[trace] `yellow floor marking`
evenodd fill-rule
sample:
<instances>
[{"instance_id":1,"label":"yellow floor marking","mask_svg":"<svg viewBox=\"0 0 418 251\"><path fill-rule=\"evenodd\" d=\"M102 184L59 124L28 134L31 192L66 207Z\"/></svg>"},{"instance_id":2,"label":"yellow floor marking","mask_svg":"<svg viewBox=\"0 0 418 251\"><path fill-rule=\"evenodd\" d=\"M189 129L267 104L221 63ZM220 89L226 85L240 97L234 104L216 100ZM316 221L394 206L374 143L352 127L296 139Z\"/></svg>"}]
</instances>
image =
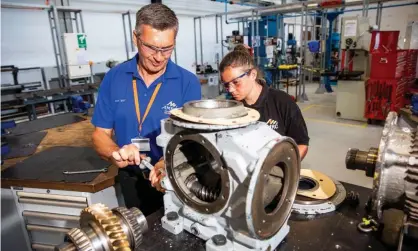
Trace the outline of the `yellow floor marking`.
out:
<instances>
[{"instance_id":1,"label":"yellow floor marking","mask_svg":"<svg viewBox=\"0 0 418 251\"><path fill-rule=\"evenodd\" d=\"M305 120L310 121L324 123L332 124L337 125L353 127L366 128L368 124L366 123L358 125L359 124L354 124L344 123L332 121L323 120L310 118L305 118Z\"/></svg>"},{"instance_id":2,"label":"yellow floor marking","mask_svg":"<svg viewBox=\"0 0 418 251\"><path fill-rule=\"evenodd\" d=\"M310 109L316 106L317 105L314 104L310 105L301 109L303 111L305 111Z\"/></svg>"}]
</instances>

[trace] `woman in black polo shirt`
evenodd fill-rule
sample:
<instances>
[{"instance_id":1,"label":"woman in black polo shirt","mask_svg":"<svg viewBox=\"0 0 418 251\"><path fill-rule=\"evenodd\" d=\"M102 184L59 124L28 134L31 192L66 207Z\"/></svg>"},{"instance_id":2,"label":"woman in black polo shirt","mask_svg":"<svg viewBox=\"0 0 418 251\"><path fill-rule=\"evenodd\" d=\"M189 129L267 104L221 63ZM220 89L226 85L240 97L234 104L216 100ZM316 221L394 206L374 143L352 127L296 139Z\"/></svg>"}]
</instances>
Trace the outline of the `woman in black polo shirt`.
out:
<instances>
[{"instance_id":1,"label":"woman in black polo shirt","mask_svg":"<svg viewBox=\"0 0 418 251\"><path fill-rule=\"evenodd\" d=\"M226 55L220 64L219 69L224 86L234 99L240 101L247 107L255 109L260 113L260 121L266 122L269 126L280 134L294 139L298 146L301 158L302 160L306 155L308 150L309 138L305 121L299 108L289 95L282 91L270 88L266 85L264 79L260 78L258 69L254 63L252 56L247 52L240 50L234 50Z\"/></svg>"}]
</instances>

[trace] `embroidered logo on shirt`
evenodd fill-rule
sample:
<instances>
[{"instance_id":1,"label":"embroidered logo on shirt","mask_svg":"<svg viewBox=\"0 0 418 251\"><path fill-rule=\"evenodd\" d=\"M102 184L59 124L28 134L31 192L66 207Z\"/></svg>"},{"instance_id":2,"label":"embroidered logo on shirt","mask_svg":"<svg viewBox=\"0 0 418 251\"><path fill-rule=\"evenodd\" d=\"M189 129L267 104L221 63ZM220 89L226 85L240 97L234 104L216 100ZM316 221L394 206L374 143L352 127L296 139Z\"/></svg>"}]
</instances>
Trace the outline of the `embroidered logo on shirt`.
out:
<instances>
[{"instance_id":1,"label":"embroidered logo on shirt","mask_svg":"<svg viewBox=\"0 0 418 251\"><path fill-rule=\"evenodd\" d=\"M279 127L279 126L278 122L272 119L270 119L266 122L268 126L270 126L273 130L277 130Z\"/></svg>"},{"instance_id":2,"label":"embroidered logo on shirt","mask_svg":"<svg viewBox=\"0 0 418 251\"><path fill-rule=\"evenodd\" d=\"M165 114L169 114L169 112L173 109L177 108L176 102L175 104L173 101L171 101L165 105L161 108L164 112Z\"/></svg>"}]
</instances>

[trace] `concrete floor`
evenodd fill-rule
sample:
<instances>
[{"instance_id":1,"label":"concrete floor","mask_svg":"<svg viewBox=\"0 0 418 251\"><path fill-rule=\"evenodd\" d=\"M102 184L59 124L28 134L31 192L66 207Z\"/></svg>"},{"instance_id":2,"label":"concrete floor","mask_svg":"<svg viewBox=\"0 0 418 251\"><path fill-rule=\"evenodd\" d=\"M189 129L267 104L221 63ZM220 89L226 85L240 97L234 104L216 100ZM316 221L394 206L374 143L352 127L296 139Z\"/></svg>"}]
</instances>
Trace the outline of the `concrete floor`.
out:
<instances>
[{"instance_id":1,"label":"concrete floor","mask_svg":"<svg viewBox=\"0 0 418 251\"><path fill-rule=\"evenodd\" d=\"M361 150L367 150L371 147L377 147L379 143L383 126L368 125L368 123L341 119L336 118L336 93L315 94L318 84L306 84L306 91L309 101L302 102L297 102L301 109L307 125L310 138L310 145L308 153L302 163L302 168L307 168L320 171L335 179L357 185L372 188L372 179L365 176L364 171L354 171L346 169L345 164L345 160L346 154L349 148L357 148ZM288 92L294 96L295 88L291 87Z\"/></svg>"}]
</instances>

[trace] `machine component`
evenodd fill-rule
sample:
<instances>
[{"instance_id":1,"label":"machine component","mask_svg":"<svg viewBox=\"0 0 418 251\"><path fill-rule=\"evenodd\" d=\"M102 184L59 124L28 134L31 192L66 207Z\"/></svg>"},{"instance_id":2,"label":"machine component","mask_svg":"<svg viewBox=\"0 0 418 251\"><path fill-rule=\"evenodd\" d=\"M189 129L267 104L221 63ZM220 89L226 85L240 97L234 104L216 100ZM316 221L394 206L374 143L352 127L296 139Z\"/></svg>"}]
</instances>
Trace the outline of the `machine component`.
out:
<instances>
[{"instance_id":1,"label":"machine component","mask_svg":"<svg viewBox=\"0 0 418 251\"><path fill-rule=\"evenodd\" d=\"M369 212L377 221L380 224L384 223L383 236L397 236L391 240L383 239L387 244L396 245L393 241L398 239L402 228L398 227L395 233L392 225L399 221L403 222L403 227L409 226L408 230L404 233L415 238L418 238L418 198L418 160L416 157L417 124L407 117L401 117L395 112L390 112L387 117L378 150L372 149L367 152L356 151L352 149L348 151L346 159L347 169L358 169L365 170L367 175L374 177L373 191L367 206ZM405 219L403 219L403 212L397 219L385 220L385 214L390 209L398 209L405 212ZM386 233L390 230L391 234Z\"/></svg>"},{"instance_id":2,"label":"machine component","mask_svg":"<svg viewBox=\"0 0 418 251\"><path fill-rule=\"evenodd\" d=\"M356 16L351 17L342 17L342 22L341 45L342 49L360 49L368 51L369 49L371 37L370 30L369 19L366 17Z\"/></svg>"},{"instance_id":3,"label":"machine component","mask_svg":"<svg viewBox=\"0 0 418 251\"><path fill-rule=\"evenodd\" d=\"M79 95L75 95L71 97L72 109L74 113L82 113L86 115L88 114L88 110L90 109L91 105L89 102L84 101L83 97Z\"/></svg>"},{"instance_id":4,"label":"machine component","mask_svg":"<svg viewBox=\"0 0 418 251\"><path fill-rule=\"evenodd\" d=\"M339 79L336 90L337 94L336 101L336 116L343 119L348 119L360 121L368 121L365 117L366 94L365 81L363 80L347 80Z\"/></svg>"},{"instance_id":5,"label":"machine component","mask_svg":"<svg viewBox=\"0 0 418 251\"><path fill-rule=\"evenodd\" d=\"M375 168L377 161L378 154L378 150L379 149L371 147L368 152L364 151L361 151L357 149L349 149L349 150L346 157L346 166L348 169L355 170L362 170L366 172L366 176L371 177L375 176L374 175Z\"/></svg>"},{"instance_id":6,"label":"machine component","mask_svg":"<svg viewBox=\"0 0 418 251\"><path fill-rule=\"evenodd\" d=\"M323 214L335 211L344 201L347 195L346 190L343 185L339 182L335 180L328 177L324 177L325 175L316 171L312 173L315 175L310 175L312 170L302 169L301 173L301 177L299 181L298 192L295 200L293 206L293 212L291 212L295 214L310 215L316 215ZM318 190L326 178L335 184L335 188L327 189L335 192L328 195L326 199L317 198L316 194L312 194L315 196L304 196L304 193L310 191L318 191Z\"/></svg>"},{"instance_id":7,"label":"machine component","mask_svg":"<svg viewBox=\"0 0 418 251\"><path fill-rule=\"evenodd\" d=\"M320 41L312 41L308 42L308 47L310 52L315 53L319 53L320 51Z\"/></svg>"},{"instance_id":8,"label":"machine component","mask_svg":"<svg viewBox=\"0 0 418 251\"><path fill-rule=\"evenodd\" d=\"M102 168L104 169L90 170L74 171L64 171L63 174L70 175L75 174L79 174L96 173L104 173L108 171L108 168Z\"/></svg>"},{"instance_id":9,"label":"machine component","mask_svg":"<svg viewBox=\"0 0 418 251\"><path fill-rule=\"evenodd\" d=\"M410 107L411 112L415 115L418 115L418 94L414 94L411 99L411 109Z\"/></svg>"},{"instance_id":10,"label":"machine component","mask_svg":"<svg viewBox=\"0 0 418 251\"><path fill-rule=\"evenodd\" d=\"M157 140L157 144L163 147L167 174L161 183L166 192L164 196L165 215L162 219L162 227L175 235L185 230L207 241L205 250L260 250L275 249L290 231L287 222L296 195L300 166L300 159L298 149L294 141L277 133L264 123L256 122L257 117L238 124L237 120L253 112L232 101L204 100L202 101L193 101L185 105L181 113L173 111L174 117L162 121L162 131ZM217 125L198 122L199 119L209 121L218 121ZM191 122L184 118L197 118ZM182 114L186 115L179 118L174 114Z\"/></svg>"},{"instance_id":11,"label":"machine component","mask_svg":"<svg viewBox=\"0 0 418 251\"><path fill-rule=\"evenodd\" d=\"M102 204L95 204L83 209L80 215L80 228L72 228L66 235L66 241L54 249L58 251L98 251L104 250L125 251L136 250L142 242L143 235L148 229L146 218L139 209L135 208L127 209L123 207L118 207L111 210Z\"/></svg>"},{"instance_id":12,"label":"machine component","mask_svg":"<svg viewBox=\"0 0 418 251\"><path fill-rule=\"evenodd\" d=\"M15 121L11 120L13 121L2 121L1 124L1 156L3 157L7 155L10 151L10 148L7 141L6 135L10 134L9 133L8 129L10 129L16 127L16 125ZM3 159L2 160L3 162Z\"/></svg>"},{"instance_id":13,"label":"machine component","mask_svg":"<svg viewBox=\"0 0 418 251\"><path fill-rule=\"evenodd\" d=\"M232 34L232 36L228 36L226 37L226 41L227 45L226 46L229 51L232 51L235 47L235 46L239 44L243 44L244 42L244 36L240 35L239 32L240 31L233 31Z\"/></svg>"}]
</instances>

